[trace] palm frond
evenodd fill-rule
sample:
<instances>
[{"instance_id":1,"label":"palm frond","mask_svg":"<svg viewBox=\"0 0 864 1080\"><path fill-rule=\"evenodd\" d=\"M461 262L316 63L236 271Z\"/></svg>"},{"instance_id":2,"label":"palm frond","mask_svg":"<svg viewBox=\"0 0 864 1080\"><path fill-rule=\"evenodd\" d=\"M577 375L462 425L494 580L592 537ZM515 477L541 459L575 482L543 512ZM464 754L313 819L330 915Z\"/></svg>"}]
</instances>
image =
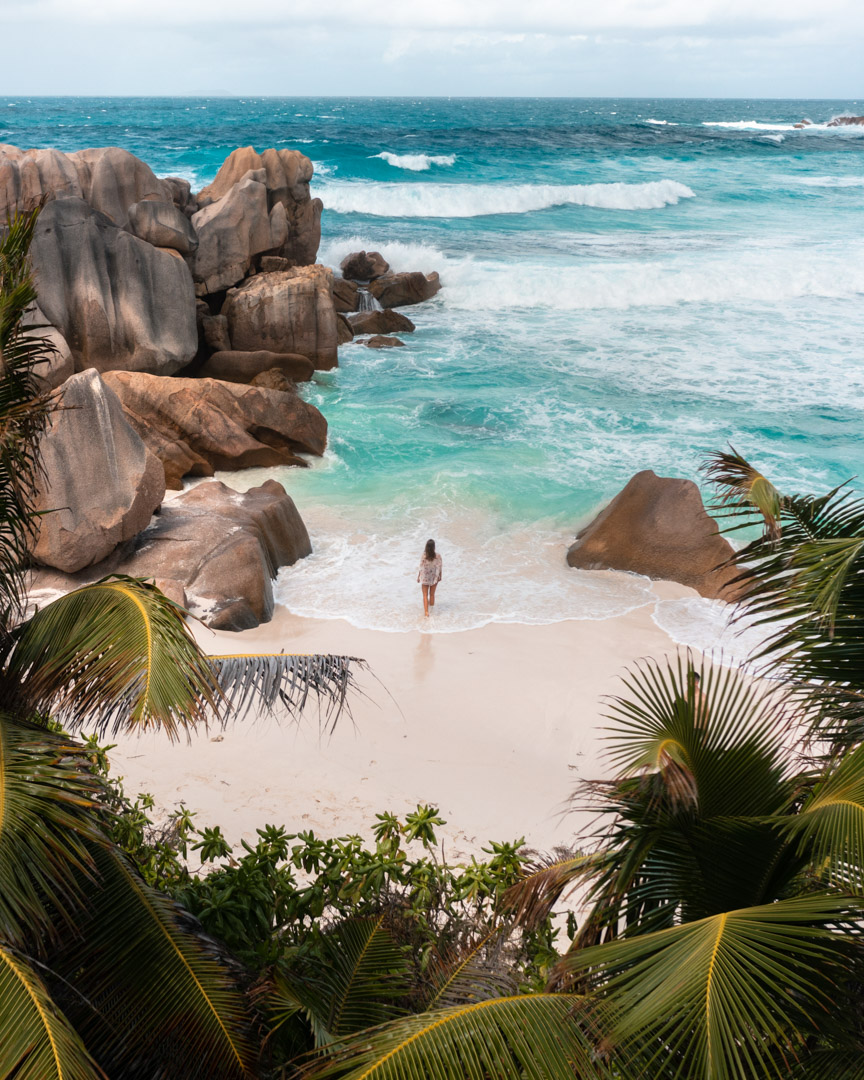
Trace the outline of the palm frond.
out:
<instances>
[{"instance_id":1,"label":"palm frond","mask_svg":"<svg viewBox=\"0 0 864 1080\"><path fill-rule=\"evenodd\" d=\"M591 870L597 866L599 856L557 847L551 855L540 855L525 865L523 878L505 891L501 899L499 910L511 916L517 925L530 930L535 929L544 923L561 897Z\"/></svg>"},{"instance_id":2,"label":"palm frond","mask_svg":"<svg viewBox=\"0 0 864 1080\"><path fill-rule=\"evenodd\" d=\"M324 708L322 725L328 730L332 730L343 711L350 713L349 695L358 693L354 672L367 668L366 661L356 657L325 654L279 654L262 654L211 655L207 657L229 712L234 717L243 718L252 707L296 717L305 710L311 699Z\"/></svg>"},{"instance_id":3,"label":"palm frond","mask_svg":"<svg viewBox=\"0 0 864 1080\"><path fill-rule=\"evenodd\" d=\"M40 938L69 933L92 882L93 864L87 845L99 841L96 822L98 789L81 749L60 736L0 713L0 939L23 948L26 941L32 949Z\"/></svg>"},{"instance_id":4,"label":"palm frond","mask_svg":"<svg viewBox=\"0 0 864 1080\"><path fill-rule=\"evenodd\" d=\"M35 373L36 365L52 356L54 350L48 341L23 326L22 319L37 297L29 263L29 250L39 213L38 209L11 218L0 232L0 631L5 632L23 613L24 575L36 517L37 486L41 476L40 436L55 402L44 391Z\"/></svg>"},{"instance_id":5,"label":"palm frond","mask_svg":"<svg viewBox=\"0 0 864 1080\"><path fill-rule=\"evenodd\" d=\"M781 536L781 509L783 497L773 484L730 446L729 452L718 451L710 454L701 466L701 470L719 492L720 505L733 512L746 512L752 510L761 515L767 533L773 540Z\"/></svg>"},{"instance_id":6,"label":"palm frond","mask_svg":"<svg viewBox=\"0 0 864 1080\"><path fill-rule=\"evenodd\" d=\"M110 1075L155 1076L180 1080L208 1080L215 1075L228 1080L250 1077L254 1072L255 1052L243 995L222 948L204 935L197 923L165 895L146 885L118 851L111 849L93 849L100 885L91 895L86 919L80 921L81 936L52 959L53 967L75 991L65 1009L88 1044L98 1048L100 1062Z\"/></svg>"},{"instance_id":7,"label":"palm frond","mask_svg":"<svg viewBox=\"0 0 864 1080\"><path fill-rule=\"evenodd\" d=\"M444 1009L404 1017L335 1044L304 1075L312 1077L339 1077L349 1080L484 1080L489 1076L501 1080L569 1080L607 1076L600 1063L594 1060L590 1043L573 1016L581 1000L573 995L536 994L492 999L467 1006Z\"/></svg>"},{"instance_id":8,"label":"palm frond","mask_svg":"<svg viewBox=\"0 0 864 1080\"><path fill-rule=\"evenodd\" d=\"M783 824L788 835L797 839L816 872L824 875L833 886L864 893L864 746L860 746L842 757L824 776L803 803L798 814L790 817Z\"/></svg>"},{"instance_id":9,"label":"palm frond","mask_svg":"<svg viewBox=\"0 0 864 1080\"><path fill-rule=\"evenodd\" d=\"M446 954L435 956L427 970L428 987L424 997L424 1011L472 1004L498 997L512 996L516 993L517 985L506 961L502 962L501 949L501 930L496 928L478 941L455 947Z\"/></svg>"},{"instance_id":10,"label":"palm frond","mask_svg":"<svg viewBox=\"0 0 864 1080\"><path fill-rule=\"evenodd\" d=\"M184 620L184 610L163 595L154 585L129 577L116 577L77 589L37 611L17 632L15 646L7 665L8 681L32 709L55 715L72 731L86 724L98 732L161 728L172 738L217 714L223 702L212 666L197 645Z\"/></svg>"},{"instance_id":11,"label":"palm frond","mask_svg":"<svg viewBox=\"0 0 864 1080\"><path fill-rule=\"evenodd\" d=\"M22 957L0 942L0 1077L4 1080L104 1080L104 1075L87 1051L79 1036L63 1014L57 1009L42 981Z\"/></svg>"},{"instance_id":12,"label":"palm frond","mask_svg":"<svg viewBox=\"0 0 864 1080\"><path fill-rule=\"evenodd\" d=\"M586 976L599 999L598 1018L607 1030L607 1040L626 1071L683 1080L698 1076L721 1080L751 1080L755 1076L786 1078L809 1037L826 1023L848 968L845 932L859 915L854 905L836 896L808 896L741 910L726 912L647 935L622 939L568 954L560 965L570 975Z\"/></svg>"}]
</instances>

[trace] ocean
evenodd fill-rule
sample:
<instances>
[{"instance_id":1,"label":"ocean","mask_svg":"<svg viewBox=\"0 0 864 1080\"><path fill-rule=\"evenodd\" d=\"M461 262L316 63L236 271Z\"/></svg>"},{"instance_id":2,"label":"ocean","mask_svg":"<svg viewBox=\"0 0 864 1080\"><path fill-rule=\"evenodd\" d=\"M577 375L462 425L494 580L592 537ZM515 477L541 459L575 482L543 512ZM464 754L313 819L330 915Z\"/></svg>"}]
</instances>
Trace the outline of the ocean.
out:
<instances>
[{"instance_id":1,"label":"ocean","mask_svg":"<svg viewBox=\"0 0 864 1080\"><path fill-rule=\"evenodd\" d=\"M265 470L287 486L308 524L315 552L279 575L278 598L294 612L385 630L453 631L495 622L543 623L618 615L653 599L648 581L632 575L570 571L563 558L575 532L641 468L694 479L707 452L731 444L788 490L821 491L864 471L864 129L825 126L837 114L864 113L864 103L852 101L485 99L94 99L0 98L0 142L65 149L118 144L145 159L158 174L185 176L197 189L212 179L225 156L238 145L298 147L316 163L313 190L325 203L319 261L335 266L352 249L378 249L396 270L439 271L444 287L434 300L406 311L418 327L399 350L343 346L339 366L302 390L330 422L329 452L309 469ZM704 648L728 641L721 604L664 600L653 617L678 640ZM432 535L444 555L444 578L434 619L423 621L415 575L423 544ZM261 481L265 469L219 476L241 488Z\"/></svg>"}]
</instances>

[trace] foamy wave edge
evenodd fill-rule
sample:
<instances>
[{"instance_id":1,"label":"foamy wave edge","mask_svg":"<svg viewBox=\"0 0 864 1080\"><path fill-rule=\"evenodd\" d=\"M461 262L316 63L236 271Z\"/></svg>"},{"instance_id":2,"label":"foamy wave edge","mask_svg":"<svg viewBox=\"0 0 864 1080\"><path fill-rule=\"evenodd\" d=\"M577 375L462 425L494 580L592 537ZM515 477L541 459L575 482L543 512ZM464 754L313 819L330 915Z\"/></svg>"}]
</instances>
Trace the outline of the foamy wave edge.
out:
<instances>
[{"instance_id":1,"label":"foamy wave edge","mask_svg":"<svg viewBox=\"0 0 864 1080\"><path fill-rule=\"evenodd\" d=\"M423 153L415 154L400 154L384 151L373 156L374 158L383 160L393 167L411 171L428 171L432 165L446 167L455 164L456 154L442 155L431 155Z\"/></svg>"},{"instance_id":2,"label":"foamy wave edge","mask_svg":"<svg viewBox=\"0 0 864 1080\"><path fill-rule=\"evenodd\" d=\"M638 183L603 183L583 185L485 185L417 183L373 183L363 182L323 183L317 190L327 209L339 213L357 213L381 217L458 218L535 212L559 206L578 205L602 209L627 210L651 210L677 204L681 199L694 198L695 194L689 187L675 180L665 179Z\"/></svg>"}]
</instances>

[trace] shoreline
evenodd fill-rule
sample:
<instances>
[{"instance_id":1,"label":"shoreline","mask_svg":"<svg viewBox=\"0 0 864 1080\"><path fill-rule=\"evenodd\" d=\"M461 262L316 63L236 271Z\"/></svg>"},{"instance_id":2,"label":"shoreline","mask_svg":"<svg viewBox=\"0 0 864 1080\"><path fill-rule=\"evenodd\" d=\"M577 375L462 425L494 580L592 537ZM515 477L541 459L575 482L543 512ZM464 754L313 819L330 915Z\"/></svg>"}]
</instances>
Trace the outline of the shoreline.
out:
<instances>
[{"instance_id":1,"label":"shoreline","mask_svg":"<svg viewBox=\"0 0 864 1080\"><path fill-rule=\"evenodd\" d=\"M158 817L182 802L195 813L198 827L220 824L230 843L254 839L255 829L268 824L284 825L290 833L308 829L323 837L358 833L368 837L377 812L405 812L424 802L438 806L447 824L438 832L448 859L465 860L491 842L524 838L527 846L544 850L569 842L592 821L593 814L573 812L562 817L578 780L604 776L602 756L603 697L616 693L616 677L639 658L674 653L678 645L652 620L653 602L628 613L602 621L573 620L546 625L496 624L449 634L360 630L344 620L306 620L278 606L272 622L238 634L196 628L196 636L208 652L327 652L364 657L372 672L357 675L361 695L351 697L352 716L343 715L332 735L320 734L314 704L301 724L259 716L193 735L191 741L172 745L164 735L116 736L110 756L112 775L121 776L128 794L152 793ZM696 595L684 586L653 581L655 601Z\"/></svg>"}]
</instances>

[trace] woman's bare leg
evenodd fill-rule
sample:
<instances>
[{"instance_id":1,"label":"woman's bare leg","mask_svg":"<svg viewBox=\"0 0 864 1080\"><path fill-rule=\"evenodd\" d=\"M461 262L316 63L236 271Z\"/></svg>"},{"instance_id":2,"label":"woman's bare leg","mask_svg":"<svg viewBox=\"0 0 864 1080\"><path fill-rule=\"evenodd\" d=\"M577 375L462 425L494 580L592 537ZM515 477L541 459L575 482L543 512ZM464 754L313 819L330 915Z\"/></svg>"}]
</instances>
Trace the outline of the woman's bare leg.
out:
<instances>
[{"instance_id":1,"label":"woman's bare leg","mask_svg":"<svg viewBox=\"0 0 864 1080\"><path fill-rule=\"evenodd\" d=\"M435 597L437 586L437 582L429 587L429 606L434 608L435 602Z\"/></svg>"},{"instance_id":2,"label":"woman's bare leg","mask_svg":"<svg viewBox=\"0 0 864 1080\"><path fill-rule=\"evenodd\" d=\"M429 586L425 584L421 584L424 610L425 617L429 617Z\"/></svg>"}]
</instances>

